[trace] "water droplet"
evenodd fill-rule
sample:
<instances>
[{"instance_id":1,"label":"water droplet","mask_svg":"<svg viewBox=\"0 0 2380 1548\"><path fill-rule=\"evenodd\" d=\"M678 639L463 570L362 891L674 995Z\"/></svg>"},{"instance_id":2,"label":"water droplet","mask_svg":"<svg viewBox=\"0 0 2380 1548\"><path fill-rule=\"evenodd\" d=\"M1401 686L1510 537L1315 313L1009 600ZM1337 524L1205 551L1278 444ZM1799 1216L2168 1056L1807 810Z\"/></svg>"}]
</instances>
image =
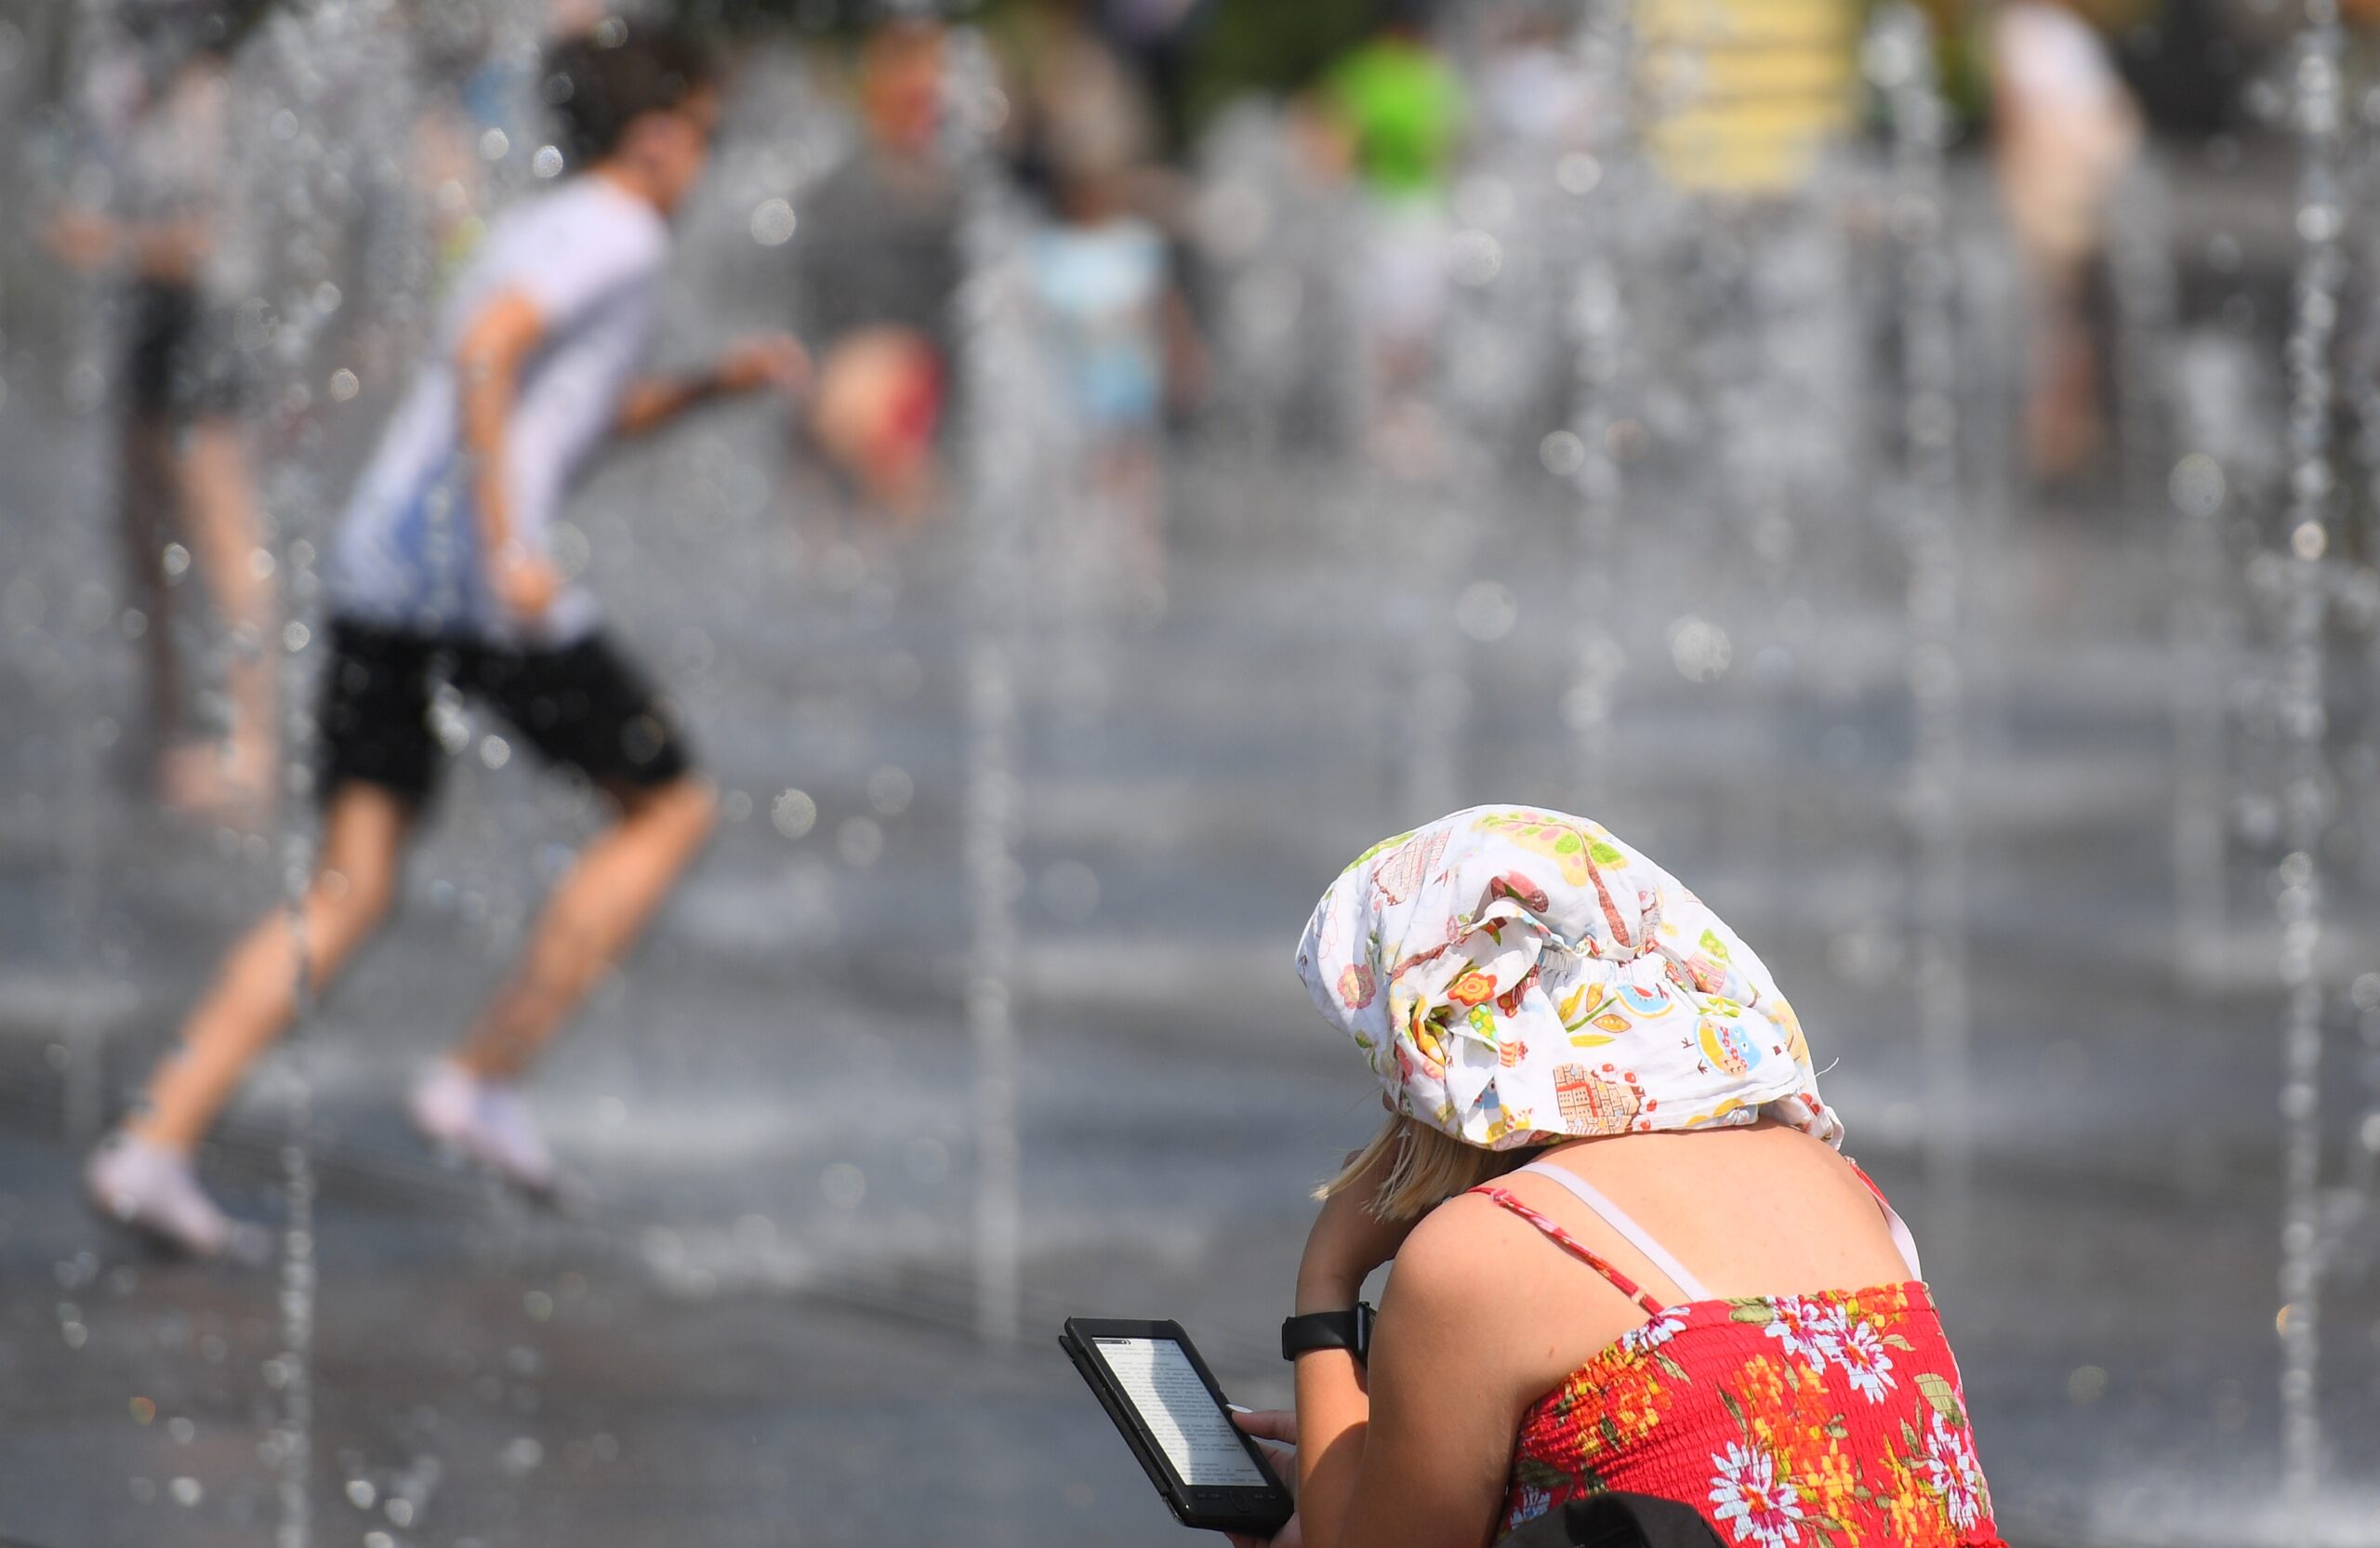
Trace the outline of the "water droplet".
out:
<instances>
[{"instance_id":1,"label":"water droplet","mask_svg":"<svg viewBox=\"0 0 2380 1548\"><path fill-rule=\"evenodd\" d=\"M794 234L798 224L798 216L787 200L781 198L770 198L758 205L750 217L749 229L753 241L764 246L778 246L788 241Z\"/></svg>"},{"instance_id":2,"label":"water droplet","mask_svg":"<svg viewBox=\"0 0 2380 1548\"><path fill-rule=\"evenodd\" d=\"M865 1175L857 1166L848 1162L836 1162L826 1168L820 1177L820 1192L832 1207L846 1211L855 1209L864 1198L866 1187Z\"/></svg>"},{"instance_id":3,"label":"water droplet","mask_svg":"<svg viewBox=\"0 0 2380 1548\"><path fill-rule=\"evenodd\" d=\"M1732 659L1732 642L1725 629L1712 621L1687 615L1675 620L1668 630L1673 666L1686 678L1698 682L1712 681L1726 672Z\"/></svg>"},{"instance_id":4,"label":"water droplet","mask_svg":"<svg viewBox=\"0 0 2380 1548\"><path fill-rule=\"evenodd\" d=\"M1512 590L1497 582L1484 580L1472 583L1458 597L1455 609L1456 621L1465 636L1484 643L1492 643L1508 637L1517 623L1518 602Z\"/></svg>"},{"instance_id":5,"label":"water droplet","mask_svg":"<svg viewBox=\"0 0 2380 1548\"><path fill-rule=\"evenodd\" d=\"M838 853L848 866L862 869L871 867L881 854L884 840L882 828L872 819L861 815L846 819L838 827L836 837Z\"/></svg>"},{"instance_id":6,"label":"water droplet","mask_svg":"<svg viewBox=\"0 0 2380 1548\"><path fill-rule=\"evenodd\" d=\"M798 839L808 833L815 824L817 814L816 802L805 792L797 788L787 788L773 800L771 811L771 823L787 839Z\"/></svg>"},{"instance_id":7,"label":"water droplet","mask_svg":"<svg viewBox=\"0 0 2380 1548\"><path fill-rule=\"evenodd\" d=\"M2169 495L2176 509L2188 515L2202 518L2211 516L2220 509L2228 493L2227 481L2221 465L2210 455L2193 452L2182 457L2175 464L2169 478Z\"/></svg>"},{"instance_id":8,"label":"water droplet","mask_svg":"<svg viewBox=\"0 0 2380 1548\"><path fill-rule=\"evenodd\" d=\"M898 766L883 765L872 772L867 780L867 790L870 800L876 811L884 815L898 815L908 808L914 795L914 783L907 774Z\"/></svg>"},{"instance_id":9,"label":"water droplet","mask_svg":"<svg viewBox=\"0 0 2380 1548\"><path fill-rule=\"evenodd\" d=\"M1501 271L1503 257L1502 246L1493 235L1483 231L1468 230L1457 234L1448 245L1448 271L1457 284L1469 287L1484 286L1493 281Z\"/></svg>"}]
</instances>

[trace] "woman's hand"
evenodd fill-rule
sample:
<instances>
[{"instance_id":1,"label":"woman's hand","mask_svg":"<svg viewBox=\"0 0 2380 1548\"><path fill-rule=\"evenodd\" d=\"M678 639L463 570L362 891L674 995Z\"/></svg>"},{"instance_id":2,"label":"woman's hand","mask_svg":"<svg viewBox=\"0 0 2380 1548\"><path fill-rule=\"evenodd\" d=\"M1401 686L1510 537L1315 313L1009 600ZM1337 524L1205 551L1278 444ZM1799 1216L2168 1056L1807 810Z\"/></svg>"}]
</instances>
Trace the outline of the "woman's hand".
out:
<instances>
[{"instance_id":1,"label":"woman's hand","mask_svg":"<svg viewBox=\"0 0 2380 1548\"><path fill-rule=\"evenodd\" d=\"M1276 1475L1294 1498L1298 1486L1296 1439L1298 1420L1291 1410L1232 1410L1233 1422L1258 1442ZM1294 1513L1278 1533L1269 1539L1234 1533L1223 1534L1238 1548L1302 1548L1302 1528Z\"/></svg>"},{"instance_id":2,"label":"woman's hand","mask_svg":"<svg viewBox=\"0 0 2380 1548\"><path fill-rule=\"evenodd\" d=\"M1309 1235L1298 1276L1295 1309L1298 1313L1343 1310L1355 1304L1365 1278L1378 1266L1392 1260L1419 1220L1384 1221L1374 1215L1370 1207L1396 1158L1396 1151L1388 1148L1347 1186L1325 1200Z\"/></svg>"}]
</instances>

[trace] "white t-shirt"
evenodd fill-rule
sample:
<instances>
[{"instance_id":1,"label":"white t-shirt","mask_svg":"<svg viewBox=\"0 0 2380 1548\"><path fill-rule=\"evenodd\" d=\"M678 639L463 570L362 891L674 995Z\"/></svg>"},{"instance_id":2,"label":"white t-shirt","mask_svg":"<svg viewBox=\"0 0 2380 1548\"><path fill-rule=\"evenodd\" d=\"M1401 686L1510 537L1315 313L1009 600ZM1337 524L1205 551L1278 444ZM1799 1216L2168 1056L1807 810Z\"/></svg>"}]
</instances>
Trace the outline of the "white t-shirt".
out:
<instances>
[{"instance_id":1,"label":"white t-shirt","mask_svg":"<svg viewBox=\"0 0 2380 1548\"><path fill-rule=\"evenodd\" d=\"M523 367L505 435L504 470L512 538L538 551L575 470L612 427L641 359L654 314L669 245L668 225L654 207L599 176L584 176L499 218L456 283L442 311L434 344L354 489L335 549L331 590L340 615L423 633L561 645L584 637L597 622L592 594L571 584L536 623L524 626L493 595L483 558L469 464L461 444L455 349L472 319L496 295L517 291L536 307L546 336Z\"/></svg>"}]
</instances>

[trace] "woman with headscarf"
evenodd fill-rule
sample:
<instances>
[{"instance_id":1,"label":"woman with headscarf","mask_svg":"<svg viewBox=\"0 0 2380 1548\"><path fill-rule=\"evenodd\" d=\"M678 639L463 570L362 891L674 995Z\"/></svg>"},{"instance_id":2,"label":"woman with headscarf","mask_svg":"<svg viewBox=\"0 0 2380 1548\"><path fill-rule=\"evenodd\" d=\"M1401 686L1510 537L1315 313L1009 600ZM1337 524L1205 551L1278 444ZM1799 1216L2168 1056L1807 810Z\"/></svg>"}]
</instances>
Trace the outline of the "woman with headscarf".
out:
<instances>
[{"instance_id":1,"label":"woman with headscarf","mask_svg":"<svg viewBox=\"0 0 2380 1548\"><path fill-rule=\"evenodd\" d=\"M1618 1490L1690 1504L1726 1544L1980 1548L2000 1543L1956 1366L1905 1225L1840 1148L1843 1125L1821 1099L1799 1021L1759 959L1693 893L1594 823L1555 812L1484 806L1377 845L1324 893L1299 949L1298 969L1317 1006L1352 1037L1383 1087L1389 1123L1328 1185L1302 1259L1283 1353L1296 1361L1296 1410L1246 1416L1251 1434L1293 1446L1299 1515L1278 1542L1325 1548L1481 1544L1574 1500ZM1356 1300L1366 1276L1395 1260L1376 1324Z\"/></svg>"}]
</instances>

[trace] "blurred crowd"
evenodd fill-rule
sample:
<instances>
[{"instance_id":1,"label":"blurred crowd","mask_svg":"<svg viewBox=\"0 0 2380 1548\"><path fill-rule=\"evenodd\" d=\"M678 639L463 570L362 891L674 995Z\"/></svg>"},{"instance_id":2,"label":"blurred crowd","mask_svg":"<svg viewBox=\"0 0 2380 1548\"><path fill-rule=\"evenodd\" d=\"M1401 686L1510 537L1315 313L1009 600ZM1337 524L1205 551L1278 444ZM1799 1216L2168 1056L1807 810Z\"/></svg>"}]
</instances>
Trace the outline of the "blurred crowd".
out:
<instances>
[{"instance_id":1,"label":"blurred crowd","mask_svg":"<svg viewBox=\"0 0 2380 1548\"><path fill-rule=\"evenodd\" d=\"M1160 431L1236 393L1217 358L1257 359L1303 335L1289 372L1357 380L1361 433L1389 461L1425 467L1448 293L1494 260L1466 235L1481 216L1457 207L1458 179L1487 146L1523 147L1558 160L1568 186L1590 180L1617 118L1637 112L1654 156L1677 184L1738 200L1787 194L1858 117L1860 7L1838 0L1638 5L1636 79L1597 83L1582 66L1571 8L1527 0L1465 8L1403 0L1272 17L1213 0L1059 0L989 7L964 42L988 41L997 78L987 146L1028 211L1032 324L1059 414L1078 444L1082 484L1151 576L1161 563ZM268 0L124 0L56 46L72 55L77 139L42 226L49 254L115 286L123 549L144 630L160 793L176 807L255 822L270 802L273 761L264 640L275 626L270 576L258 572L254 483L239 425L256 404L269 261L243 186L234 86L242 54L277 20ZM818 380L801 417L805 443L858 507L917 522L950 490L950 413L964 341L954 301L967 270L951 27L926 7L888 5L848 17L832 6L799 11L807 73L838 128L798 196L755 217L754 235L786 256L785 322L814 352ZM2102 443L2099 258L2112 192L2139 150L2141 121L2109 32L2148 19L2142 7L2012 0L2000 6L1937 7L1952 53L1986 62L1994 161L2033 316L2024 432L2032 468L2051 479L2090 470ZM392 168L435 286L466 261L495 211L554 171L536 62L541 49L617 24L603 0L443 0L435 6L364 7L379 63L412 78ZM183 726L189 694L174 605L182 571L193 569L233 641L220 745ZM1276 264L1250 261L1325 205L1344 326L1317 340Z\"/></svg>"}]
</instances>

